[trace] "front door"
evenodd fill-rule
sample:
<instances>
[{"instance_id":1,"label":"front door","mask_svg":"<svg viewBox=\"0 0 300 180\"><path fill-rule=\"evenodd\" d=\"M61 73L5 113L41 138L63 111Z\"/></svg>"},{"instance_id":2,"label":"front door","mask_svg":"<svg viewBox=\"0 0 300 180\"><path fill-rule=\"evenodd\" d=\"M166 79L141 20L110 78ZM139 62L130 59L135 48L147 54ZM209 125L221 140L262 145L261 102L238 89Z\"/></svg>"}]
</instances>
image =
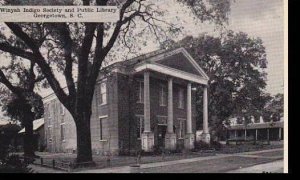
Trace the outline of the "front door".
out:
<instances>
[{"instance_id":1,"label":"front door","mask_svg":"<svg viewBox=\"0 0 300 180\"><path fill-rule=\"evenodd\" d=\"M165 145L165 136L167 128L167 126L165 125L158 125L158 146L160 147L164 147Z\"/></svg>"}]
</instances>

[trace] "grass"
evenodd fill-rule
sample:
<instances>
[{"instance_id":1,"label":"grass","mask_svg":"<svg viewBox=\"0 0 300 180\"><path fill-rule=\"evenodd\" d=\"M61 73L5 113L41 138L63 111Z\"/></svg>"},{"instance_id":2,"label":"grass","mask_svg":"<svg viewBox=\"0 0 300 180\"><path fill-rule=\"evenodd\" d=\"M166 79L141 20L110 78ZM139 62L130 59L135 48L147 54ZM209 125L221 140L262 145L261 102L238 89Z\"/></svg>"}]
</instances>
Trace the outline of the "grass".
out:
<instances>
[{"instance_id":1,"label":"grass","mask_svg":"<svg viewBox=\"0 0 300 180\"><path fill-rule=\"evenodd\" d=\"M259 144L261 145L246 144L243 144L239 145L224 145L221 149L216 152L218 153L227 154L238 153L245 152L256 151L270 149L282 148L284 146L281 144L273 144L267 145Z\"/></svg>"},{"instance_id":2,"label":"grass","mask_svg":"<svg viewBox=\"0 0 300 180\"><path fill-rule=\"evenodd\" d=\"M283 146L282 144L260 145L244 144L239 145L222 145L222 147L214 152L215 153L210 153L204 152L200 150L192 152L187 153L174 153L161 155L143 156L141 158L141 163L143 164L148 163L168 161L199 157L212 156L216 153L223 154L229 154L245 152L262 150L278 148L282 148ZM83 168L78 168L73 170L76 171L86 169L97 169L111 167L115 167L136 164L136 157L132 156L112 156L109 162L105 156L98 155L94 155L93 158L96 165L95 167ZM43 158L43 163L49 167L53 166L52 165L52 160L55 159L57 165L72 162L76 159L76 154L67 154L61 153L57 154L45 153L39 153L38 155ZM40 159L36 159L36 164L40 164Z\"/></svg>"}]
</instances>

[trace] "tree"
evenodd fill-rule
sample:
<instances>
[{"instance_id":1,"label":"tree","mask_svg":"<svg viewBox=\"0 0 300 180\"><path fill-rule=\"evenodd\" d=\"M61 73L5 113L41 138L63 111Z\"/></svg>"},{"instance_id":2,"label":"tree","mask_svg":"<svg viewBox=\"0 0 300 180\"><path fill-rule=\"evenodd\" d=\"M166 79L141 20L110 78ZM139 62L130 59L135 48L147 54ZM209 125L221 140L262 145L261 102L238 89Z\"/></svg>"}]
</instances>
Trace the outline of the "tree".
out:
<instances>
[{"instance_id":1,"label":"tree","mask_svg":"<svg viewBox=\"0 0 300 180\"><path fill-rule=\"evenodd\" d=\"M33 62L28 70L26 67L22 66L22 63L14 64L16 63L11 63L5 68L0 66L0 84L5 85L1 87L1 97L2 110L9 116L14 120L20 121L21 125L25 127L24 146L24 156L29 157L35 157L33 139L33 121L43 115L43 105L42 98L37 94L34 91L35 84L41 81L44 78L37 77L33 71L34 67ZM3 73L8 66L10 69L14 69L10 72ZM20 79L18 83L12 83L15 81L12 79L16 79Z\"/></svg>"},{"instance_id":2,"label":"tree","mask_svg":"<svg viewBox=\"0 0 300 180\"><path fill-rule=\"evenodd\" d=\"M284 95L279 93L274 96L270 96L264 108L263 115L264 120L267 121L281 121L279 120L283 117L284 107Z\"/></svg>"},{"instance_id":3,"label":"tree","mask_svg":"<svg viewBox=\"0 0 300 180\"><path fill-rule=\"evenodd\" d=\"M136 48L138 44L146 44L149 38L155 39L159 42L179 32L180 29L175 22L168 22L163 19L164 10L160 9L155 3L143 0L98 0L94 1L88 0L83 0L79 3L85 6L96 5L102 6L113 5L117 5L120 9L119 20L115 23L24 23L5 23L15 37L27 46L23 48L10 45L4 37L0 43L0 50L14 55L30 61L36 63L47 80L50 86L59 100L70 113L74 120L76 126L77 138L77 163L92 162L91 139L90 129L91 107L96 81L100 70L104 62L114 58L115 54L119 51L118 47L124 47L128 48L130 52ZM230 0L217 1L213 0L206 1L198 0L187 0L189 1L176 0L193 16L201 22L208 21L218 24L222 24L227 21L227 13L230 9ZM62 72L65 78L68 94L64 91L55 74L56 70ZM56 1L49 4L64 5L76 5L77 1L66 0L64 1ZM30 1L31 4L45 5L45 1ZM15 0L14 4L27 3L21 1ZM31 37L31 31L40 31ZM77 74L76 79L74 76L75 69Z\"/></svg>"},{"instance_id":4,"label":"tree","mask_svg":"<svg viewBox=\"0 0 300 180\"><path fill-rule=\"evenodd\" d=\"M208 90L209 94L209 115L210 123L214 129L222 129L223 125L223 121L227 120L231 116L249 117L262 112L266 99L263 91L266 85L265 80L266 74L264 70L267 64L266 57L265 48L261 39L259 38L250 38L247 34L242 32L236 33L229 31L220 37L215 37L203 34L196 38L189 36L176 43L171 41L164 43L163 47L168 48L174 48L182 46L186 48L189 53L194 57L199 64L209 76L209 86ZM198 118L202 120L202 87L197 88L197 106ZM198 128L202 124L198 122Z\"/></svg>"}]
</instances>

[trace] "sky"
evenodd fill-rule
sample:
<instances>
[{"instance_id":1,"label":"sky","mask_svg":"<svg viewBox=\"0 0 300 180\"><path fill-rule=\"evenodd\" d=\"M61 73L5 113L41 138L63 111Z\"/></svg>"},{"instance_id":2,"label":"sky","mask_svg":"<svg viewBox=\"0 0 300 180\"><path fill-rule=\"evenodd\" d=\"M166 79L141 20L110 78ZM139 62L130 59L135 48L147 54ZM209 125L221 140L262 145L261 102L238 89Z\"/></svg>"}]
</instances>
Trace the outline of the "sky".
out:
<instances>
[{"instance_id":1,"label":"sky","mask_svg":"<svg viewBox=\"0 0 300 180\"><path fill-rule=\"evenodd\" d=\"M235 31L236 32L246 32L250 37L257 38L261 38L266 49L266 52L268 65L266 70L267 74L267 81L266 92L274 95L278 93L283 93L284 66L284 0L233 0L229 17L228 25L226 25L226 29ZM210 23L195 24L192 17L188 16L182 9L181 5L176 5L175 0L169 1L159 1L160 7L169 10L165 17L165 20L170 21L176 16L180 18L184 27L183 33L177 37L177 41L188 35L191 35L196 37L203 33L215 36L219 36L219 31L216 30L216 26ZM157 49L158 48L157 44L152 43L142 50L146 53Z\"/></svg>"},{"instance_id":2,"label":"sky","mask_svg":"<svg viewBox=\"0 0 300 180\"><path fill-rule=\"evenodd\" d=\"M266 48L267 59L268 63L267 72L268 74L266 92L270 93L274 95L278 93L283 93L283 81L284 77L283 73L284 57L284 23L283 0L235 0L231 7L231 11L229 15L229 20L227 28L237 32L239 31L246 32L249 36L261 38ZM159 1L160 5L167 7L169 14L165 18L174 18L176 15L182 18L185 29L182 35L178 37L178 40L187 35L197 36L202 33L206 33L214 35L218 34L214 31L215 27L209 24L195 25L191 17L180 11L182 7L173 2L168 0L169 1ZM157 49L157 45L151 44L144 50L147 52Z\"/></svg>"},{"instance_id":3,"label":"sky","mask_svg":"<svg viewBox=\"0 0 300 180\"><path fill-rule=\"evenodd\" d=\"M232 7L231 16L229 26L232 29L236 31L242 31L246 32L250 35L256 37L260 37L263 41L266 48L267 59L268 63L267 73L268 73L267 80L267 92L274 94L279 93L283 93L284 65L284 19L283 0L236 0Z\"/></svg>"},{"instance_id":4,"label":"sky","mask_svg":"<svg viewBox=\"0 0 300 180\"><path fill-rule=\"evenodd\" d=\"M245 32L250 36L255 38L257 37L261 38L266 49L267 61L268 61L267 74L267 83L266 92L274 95L278 93L283 93L284 66L284 0L235 0L231 6L231 10L229 16L229 20L228 24L226 28L233 30L236 32L240 31ZM186 18L185 30L188 35L198 36L200 32L201 33L207 33L213 35L219 34L214 31L215 27L209 24L197 25L193 24L191 19ZM182 16L184 17L184 13Z\"/></svg>"}]
</instances>

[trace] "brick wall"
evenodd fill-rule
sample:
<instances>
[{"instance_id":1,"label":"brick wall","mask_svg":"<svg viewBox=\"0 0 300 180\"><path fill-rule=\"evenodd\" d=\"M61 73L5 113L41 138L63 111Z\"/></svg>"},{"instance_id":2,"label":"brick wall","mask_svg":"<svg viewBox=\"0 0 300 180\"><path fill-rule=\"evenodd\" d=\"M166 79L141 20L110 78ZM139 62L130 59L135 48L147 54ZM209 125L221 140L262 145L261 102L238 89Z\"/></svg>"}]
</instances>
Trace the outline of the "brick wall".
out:
<instances>
[{"instance_id":1,"label":"brick wall","mask_svg":"<svg viewBox=\"0 0 300 180\"><path fill-rule=\"evenodd\" d=\"M117 77L115 73L103 79L106 83L107 93L107 104L103 105L97 104L95 95L97 94L95 92L94 95L92 106L91 128L92 148L93 152L97 154L101 154L103 155L109 152L117 155L119 150L118 139L118 95ZM107 116L102 123L102 132L103 138L104 139L100 140L100 117L105 117L103 116ZM96 88L100 85L100 81L96 86Z\"/></svg>"},{"instance_id":2,"label":"brick wall","mask_svg":"<svg viewBox=\"0 0 300 180\"><path fill-rule=\"evenodd\" d=\"M92 151L96 154L104 154L109 151L114 154L135 152L135 150L140 148L140 140L137 139L137 119L135 115L144 115L143 104L137 102L138 93L137 95L138 79L143 80L142 76L129 77L129 76L118 73L112 73L111 75L105 78L107 90L107 105L98 105L96 101L95 92L92 104L91 129ZM76 150L76 126L69 112L65 108L65 113L62 115L60 111L60 102L56 99L55 99L45 104L45 138L48 152L71 152ZM167 100L166 102L166 106L159 106L159 93L161 84L165 84L167 89L167 81L155 79L151 77L150 82L151 129L155 134L155 144L157 145L158 140L157 131L158 127L157 122L157 115L167 117ZM174 82L173 87L173 98L174 125L178 135L179 123L178 118L186 119L186 85L182 85ZM178 92L180 87L184 90L184 109L178 109ZM195 103L192 103L192 129L195 134L196 128ZM103 134L103 139L100 141L100 122L99 118L104 116L108 116L102 123ZM65 140L61 140L61 123L64 122L64 134ZM192 91L192 100L195 100L195 93ZM100 86L100 82L96 84L96 89ZM51 138L53 142L49 142ZM179 139L179 143L183 141ZM51 115L49 119L49 114Z\"/></svg>"},{"instance_id":3,"label":"brick wall","mask_svg":"<svg viewBox=\"0 0 300 180\"><path fill-rule=\"evenodd\" d=\"M63 115L60 111L60 102L56 99L54 99L49 102L45 103L45 119L44 117L45 123L45 138L46 150L49 152L72 152L75 148L76 150L76 133L75 129L76 129L73 119L67 109L64 110L64 114ZM64 121L64 140L61 139L61 125ZM50 118L49 116L50 113Z\"/></svg>"}]
</instances>

